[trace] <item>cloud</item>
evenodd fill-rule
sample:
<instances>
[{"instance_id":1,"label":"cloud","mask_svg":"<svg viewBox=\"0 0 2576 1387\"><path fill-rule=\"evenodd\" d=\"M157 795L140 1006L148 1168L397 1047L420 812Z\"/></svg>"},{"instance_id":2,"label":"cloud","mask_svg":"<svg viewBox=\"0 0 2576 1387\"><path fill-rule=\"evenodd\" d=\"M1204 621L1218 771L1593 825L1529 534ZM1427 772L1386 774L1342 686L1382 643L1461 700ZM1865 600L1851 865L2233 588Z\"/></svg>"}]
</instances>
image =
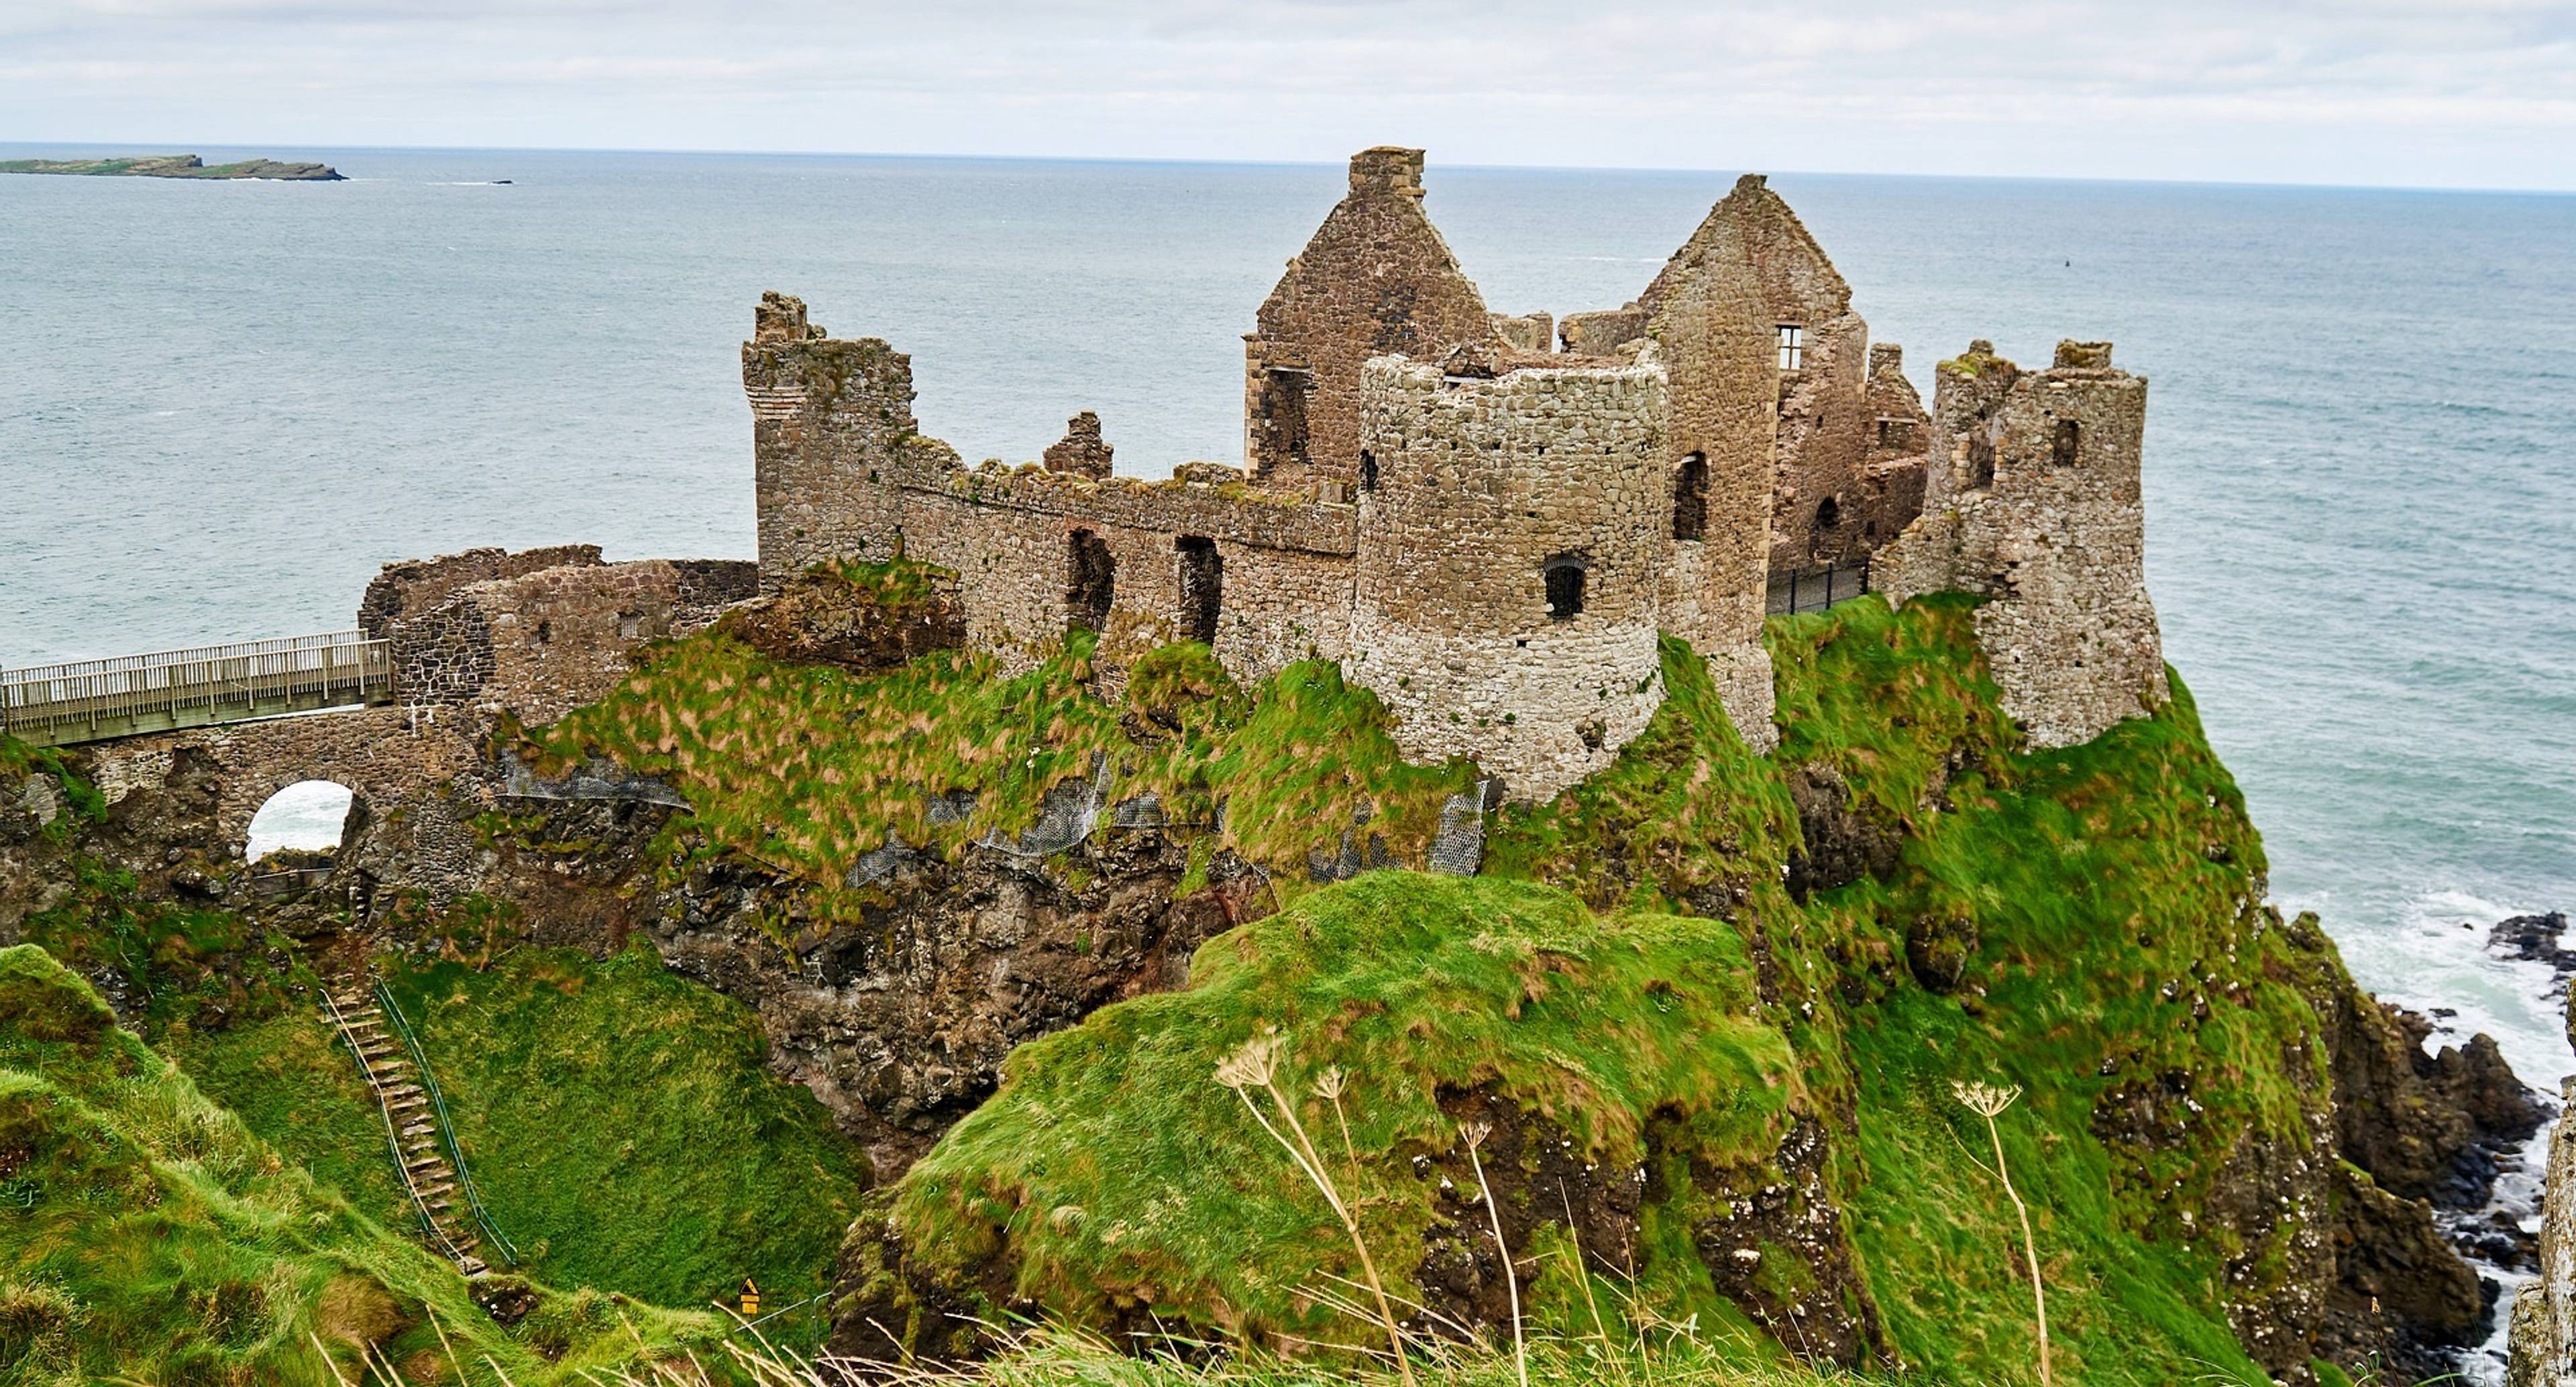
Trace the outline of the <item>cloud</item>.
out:
<instances>
[{"instance_id":1,"label":"cloud","mask_svg":"<svg viewBox=\"0 0 2576 1387\"><path fill-rule=\"evenodd\" d=\"M2179 0L2150 8L2122 0L1891 3L1641 0L1588 12L1557 0L1059 0L1052 4L775 0L758 8L702 0L14 0L0 12L0 132L24 140L475 144L1336 159L1358 138L1433 143L1445 161L2576 186L2576 5L2536 0Z\"/></svg>"}]
</instances>

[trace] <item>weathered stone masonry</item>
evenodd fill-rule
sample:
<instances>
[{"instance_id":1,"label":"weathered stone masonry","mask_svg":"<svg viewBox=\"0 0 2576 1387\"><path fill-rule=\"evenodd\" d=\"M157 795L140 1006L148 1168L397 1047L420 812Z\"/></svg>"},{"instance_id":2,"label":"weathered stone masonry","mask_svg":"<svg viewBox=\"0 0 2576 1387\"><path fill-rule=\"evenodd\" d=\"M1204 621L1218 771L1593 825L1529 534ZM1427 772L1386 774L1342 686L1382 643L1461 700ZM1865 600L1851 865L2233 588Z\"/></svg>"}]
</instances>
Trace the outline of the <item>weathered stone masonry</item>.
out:
<instances>
[{"instance_id":1,"label":"weathered stone masonry","mask_svg":"<svg viewBox=\"0 0 2576 1387\"><path fill-rule=\"evenodd\" d=\"M1354 157L1347 191L1262 305L1246 342L1246 469L1190 462L1162 483L1115 476L1097 416L1078 413L1042 465L967 467L913 417L910 360L879 339L831 339L792 297L765 295L742 360L754 425L762 585L772 590L816 563L903 555L956 570L970 641L1024 663L1077 627L1098 631L1110 667L1158 643L1203 638L1238 679L1259 679L1298 659L1329 658L1387 702L1408 756L1471 756L1517 798L1547 798L1608 762L1661 703L1657 632L1681 635L1708 661L1733 723L1760 750L1776 742L1762 624L1773 578L1863 565L1925 506L1927 461L1956 441L1925 414L1893 346L1870 344L1847 285L1786 203L1751 176L1719 203L1634 302L1606 313L1492 314L1423 211L1420 151L1379 148ZM2102 574L2081 549L2055 565L2013 557L2010 582L1968 557L1996 552L1982 530L1950 547L1918 538L1888 588L1901 597L1937 586L2006 594L1980 626L2033 734L2045 740L2101 723L2099 684L2160 667L2150 609L2107 596L2123 587L2117 513L2052 509L2090 496L2057 486L2017 494L2022 530L2102 539ZM2092 386L2085 475L2135 494L2136 435L2111 385ZM2056 427L2015 413L1989 432Z\"/></svg>"},{"instance_id":2,"label":"weathered stone masonry","mask_svg":"<svg viewBox=\"0 0 2576 1387\"><path fill-rule=\"evenodd\" d=\"M2169 696L2156 617L2144 585L2141 456L2147 382L2112 367L2110 343L2061 342L2050 370L2025 374L1981 340L1938 368L1930 469L1922 518L1878 557L1873 585L1899 603L1926 592L1965 591L1990 596L1975 616L1978 635L2011 716L2042 746L2080 744L2124 719L2148 713Z\"/></svg>"},{"instance_id":3,"label":"weathered stone masonry","mask_svg":"<svg viewBox=\"0 0 2576 1387\"><path fill-rule=\"evenodd\" d=\"M89 771L111 803L138 789L185 789L205 796L217 836L238 854L256 812L276 791L303 780L330 780L353 791L353 815L368 831L351 835L350 861L376 886L419 891L438 901L475 888L485 865L472 818L500 804L501 777L483 749L493 720L505 714L537 725L605 696L628 674L638 644L701 629L727 605L755 594L756 566L744 561L602 561L597 546L577 545L508 553L496 548L387 566L365 593L358 616L362 629L392 643L396 705L161 733L101 743L87 753Z\"/></svg>"}]
</instances>

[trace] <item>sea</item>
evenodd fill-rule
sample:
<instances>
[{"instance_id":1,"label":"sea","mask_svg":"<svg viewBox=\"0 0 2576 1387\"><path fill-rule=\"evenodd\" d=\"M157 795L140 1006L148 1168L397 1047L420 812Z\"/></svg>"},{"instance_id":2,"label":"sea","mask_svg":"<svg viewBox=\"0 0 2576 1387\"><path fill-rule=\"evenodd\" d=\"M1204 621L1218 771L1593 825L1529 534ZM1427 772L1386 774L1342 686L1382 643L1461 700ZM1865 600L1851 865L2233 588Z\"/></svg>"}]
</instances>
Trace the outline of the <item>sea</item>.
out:
<instances>
[{"instance_id":1,"label":"sea","mask_svg":"<svg viewBox=\"0 0 2576 1387\"><path fill-rule=\"evenodd\" d=\"M203 148L208 157L322 158L350 179L329 184L0 176L0 667L342 628L379 564L477 546L596 541L613 557L753 555L752 457L737 354L763 289L799 294L838 336L881 336L914 358L921 424L972 459L1032 460L1077 410L1098 410L1122 472L1159 477L1183 459L1241 460L1240 339L1268 288L1343 188L1341 167L734 154ZM2491 1032L2522 1077L2551 1094L2575 1067L2548 972L2487 947L2500 918L2576 907L2576 195L1775 174L1771 178L1846 274L1877 341L1898 342L1928 400L1933 363L1983 336L2020 362L2044 365L2060 337L2114 340L2117 363L2152 380L2145 464L2149 583L2175 664L2263 830L2278 904L2321 914L2364 985L2442 1020L2438 1043ZM1567 313L1627 302L1737 173L1446 167L1431 150L1426 206L1495 310ZM138 152L13 144L0 158Z\"/></svg>"}]
</instances>

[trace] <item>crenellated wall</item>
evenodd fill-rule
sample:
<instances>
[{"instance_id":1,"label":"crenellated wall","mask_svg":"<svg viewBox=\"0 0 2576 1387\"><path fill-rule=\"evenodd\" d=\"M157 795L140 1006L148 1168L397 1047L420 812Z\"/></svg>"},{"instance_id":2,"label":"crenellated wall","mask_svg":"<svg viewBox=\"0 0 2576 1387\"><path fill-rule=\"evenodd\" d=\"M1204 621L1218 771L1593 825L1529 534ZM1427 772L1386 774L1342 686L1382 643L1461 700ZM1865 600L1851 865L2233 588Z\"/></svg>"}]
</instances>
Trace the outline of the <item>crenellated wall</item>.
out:
<instances>
[{"instance_id":1,"label":"crenellated wall","mask_svg":"<svg viewBox=\"0 0 2576 1387\"><path fill-rule=\"evenodd\" d=\"M1982 341L1938 368L1924 515L1873 561L1872 587L1900 603L1927 592L1960 591L1987 596L1975 619L1979 638L2010 713L2038 746L2063 746L2087 741L2125 718L2147 714L2169 696L2155 612L2144 585L2141 471L2146 381L2112 367L2109 343L2062 342L2046 371L2024 373Z\"/></svg>"}]
</instances>

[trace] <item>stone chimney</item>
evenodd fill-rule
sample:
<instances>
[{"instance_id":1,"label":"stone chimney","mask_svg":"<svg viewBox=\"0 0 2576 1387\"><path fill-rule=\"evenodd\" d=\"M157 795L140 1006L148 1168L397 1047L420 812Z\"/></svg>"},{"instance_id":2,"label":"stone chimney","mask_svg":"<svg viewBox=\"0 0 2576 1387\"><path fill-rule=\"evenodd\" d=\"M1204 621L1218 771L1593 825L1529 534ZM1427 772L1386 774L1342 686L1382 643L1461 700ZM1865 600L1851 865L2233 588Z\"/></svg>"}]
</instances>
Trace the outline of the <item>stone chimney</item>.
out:
<instances>
[{"instance_id":1,"label":"stone chimney","mask_svg":"<svg viewBox=\"0 0 2576 1387\"><path fill-rule=\"evenodd\" d=\"M766 290L756 310L753 342L787 342L800 341L822 334L809 330L806 306L800 298Z\"/></svg>"},{"instance_id":2,"label":"stone chimney","mask_svg":"<svg viewBox=\"0 0 2576 1387\"><path fill-rule=\"evenodd\" d=\"M1360 152L1351 159L1349 170L1349 186L1355 192L1376 190L1400 193L1419 198L1422 194L1421 176L1425 160L1424 150L1379 145Z\"/></svg>"},{"instance_id":3,"label":"stone chimney","mask_svg":"<svg viewBox=\"0 0 2576 1387\"><path fill-rule=\"evenodd\" d=\"M1101 422L1095 412L1086 410L1069 419L1066 434L1062 440L1046 449L1042 456L1043 465L1051 471L1072 473L1096 479L1104 479L1111 475L1113 448L1104 441Z\"/></svg>"}]
</instances>

